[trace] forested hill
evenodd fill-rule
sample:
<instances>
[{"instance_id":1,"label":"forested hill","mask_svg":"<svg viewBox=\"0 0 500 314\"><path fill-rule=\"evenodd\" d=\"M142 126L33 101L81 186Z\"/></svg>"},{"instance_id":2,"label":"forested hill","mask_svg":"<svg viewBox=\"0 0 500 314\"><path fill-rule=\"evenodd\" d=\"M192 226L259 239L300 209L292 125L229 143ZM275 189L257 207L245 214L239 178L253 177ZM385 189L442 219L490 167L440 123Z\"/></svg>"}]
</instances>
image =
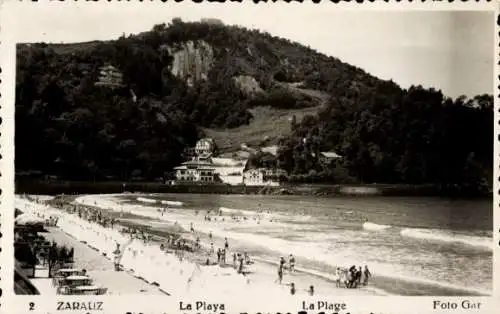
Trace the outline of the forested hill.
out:
<instances>
[{"instance_id":1,"label":"forested hill","mask_svg":"<svg viewBox=\"0 0 500 314\"><path fill-rule=\"evenodd\" d=\"M181 161L183 148L194 144L198 138L213 131L246 142L278 143L280 147L277 161L264 155L253 158L255 164L264 163L286 169L293 180L339 182L435 183L476 185L488 178L492 168L493 116L491 95L480 95L472 99L462 98L454 100L445 97L438 91L414 87L404 90L394 83L378 79L362 70L297 43L254 30L224 25L219 21L188 23L175 19L170 23L155 26L151 31L110 41L73 44L23 44L18 46L16 105L16 170L21 171L36 170L73 179L92 179L141 177L150 179L162 176ZM269 112L290 117L290 122L262 128L263 116L252 116L263 107ZM346 158L328 168L318 160L319 151L333 150ZM227 148L241 145L234 140Z\"/></svg>"}]
</instances>

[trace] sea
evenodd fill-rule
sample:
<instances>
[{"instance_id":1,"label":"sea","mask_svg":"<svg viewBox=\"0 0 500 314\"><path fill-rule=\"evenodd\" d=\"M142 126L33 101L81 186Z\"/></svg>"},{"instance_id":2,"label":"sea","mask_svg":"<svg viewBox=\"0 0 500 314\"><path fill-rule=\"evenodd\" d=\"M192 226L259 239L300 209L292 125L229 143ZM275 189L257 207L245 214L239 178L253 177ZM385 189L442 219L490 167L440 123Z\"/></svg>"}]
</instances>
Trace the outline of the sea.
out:
<instances>
[{"instance_id":1,"label":"sea","mask_svg":"<svg viewBox=\"0 0 500 314\"><path fill-rule=\"evenodd\" d=\"M332 197L190 194L149 194L142 197L153 200L173 202L169 209L189 215L197 211L205 214L209 210L213 213L219 211L219 221L225 217L224 223L214 224L215 235L224 235L236 241L236 245L256 259L268 263L277 263L280 256L288 257L290 253L296 257L298 269L316 276L331 277L336 267L368 266L373 275L373 281L370 287L380 293L391 295L491 295L493 270L493 204L491 199L459 200L417 197ZM230 220L232 216L255 222L249 224Z\"/></svg>"}]
</instances>

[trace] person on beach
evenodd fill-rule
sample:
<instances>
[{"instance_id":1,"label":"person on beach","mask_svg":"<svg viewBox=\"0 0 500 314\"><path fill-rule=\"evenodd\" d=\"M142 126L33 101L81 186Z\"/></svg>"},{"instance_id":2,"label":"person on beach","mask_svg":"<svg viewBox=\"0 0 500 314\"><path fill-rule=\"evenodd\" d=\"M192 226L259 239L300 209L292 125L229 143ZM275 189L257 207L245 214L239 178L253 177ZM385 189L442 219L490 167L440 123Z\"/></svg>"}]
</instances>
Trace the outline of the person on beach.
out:
<instances>
[{"instance_id":1,"label":"person on beach","mask_svg":"<svg viewBox=\"0 0 500 314\"><path fill-rule=\"evenodd\" d=\"M200 247L200 239L201 238L197 237L196 242L196 249L199 249Z\"/></svg>"},{"instance_id":2,"label":"person on beach","mask_svg":"<svg viewBox=\"0 0 500 314\"><path fill-rule=\"evenodd\" d=\"M237 254L235 253L233 253L233 267L235 270L237 266L236 262L237 264Z\"/></svg>"},{"instance_id":3,"label":"person on beach","mask_svg":"<svg viewBox=\"0 0 500 314\"><path fill-rule=\"evenodd\" d=\"M228 241L226 236L225 241L225 242L224 246L227 251L229 248L229 246Z\"/></svg>"},{"instance_id":4,"label":"person on beach","mask_svg":"<svg viewBox=\"0 0 500 314\"><path fill-rule=\"evenodd\" d=\"M289 260L289 270L291 274L295 269L294 266L295 268L295 259L293 255L291 254L290 253Z\"/></svg>"},{"instance_id":5,"label":"person on beach","mask_svg":"<svg viewBox=\"0 0 500 314\"><path fill-rule=\"evenodd\" d=\"M222 263L224 266L226 263L226 249L221 249Z\"/></svg>"},{"instance_id":6,"label":"person on beach","mask_svg":"<svg viewBox=\"0 0 500 314\"><path fill-rule=\"evenodd\" d=\"M212 240L212 233L210 230L209 235L209 239Z\"/></svg>"},{"instance_id":7,"label":"person on beach","mask_svg":"<svg viewBox=\"0 0 500 314\"><path fill-rule=\"evenodd\" d=\"M365 287L368 283L369 279L370 278L372 277L371 273L368 268L366 264L365 266L364 273L364 279L363 284Z\"/></svg>"},{"instance_id":8,"label":"person on beach","mask_svg":"<svg viewBox=\"0 0 500 314\"><path fill-rule=\"evenodd\" d=\"M359 268L356 272L356 287L360 285L361 283L362 272L362 268L360 265Z\"/></svg>"},{"instance_id":9,"label":"person on beach","mask_svg":"<svg viewBox=\"0 0 500 314\"><path fill-rule=\"evenodd\" d=\"M191 221L190 228L191 232L194 233L195 232L194 227L192 222Z\"/></svg>"},{"instance_id":10,"label":"person on beach","mask_svg":"<svg viewBox=\"0 0 500 314\"><path fill-rule=\"evenodd\" d=\"M278 267L278 278L277 280L280 285L282 284L283 274L283 269L280 265L280 267Z\"/></svg>"},{"instance_id":11,"label":"person on beach","mask_svg":"<svg viewBox=\"0 0 500 314\"><path fill-rule=\"evenodd\" d=\"M238 273L243 274L243 259L244 258L240 257L238 271Z\"/></svg>"},{"instance_id":12,"label":"person on beach","mask_svg":"<svg viewBox=\"0 0 500 314\"><path fill-rule=\"evenodd\" d=\"M120 260L121 256L120 245L119 243L116 243L116 248L113 252L114 256L114 265L115 271L119 271L120 269Z\"/></svg>"},{"instance_id":13,"label":"person on beach","mask_svg":"<svg viewBox=\"0 0 500 314\"><path fill-rule=\"evenodd\" d=\"M249 256L247 252L244 252L244 258L245 264L249 265L251 262Z\"/></svg>"},{"instance_id":14,"label":"person on beach","mask_svg":"<svg viewBox=\"0 0 500 314\"><path fill-rule=\"evenodd\" d=\"M217 253L217 263L220 264L221 258L221 250L222 249L218 248Z\"/></svg>"},{"instance_id":15,"label":"person on beach","mask_svg":"<svg viewBox=\"0 0 500 314\"><path fill-rule=\"evenodd\" d=\"M349 272L351 272L351 273L355 271L356 271L356 267L357 266L353 265L349 268Z\"/></svg>"},{"instance_id":16,"label":"person on beach","mask_svg":"<svg viewBox=\"0 0 500 314\"><path fill-rule=\"evenodd\" d=\"M340 287L341 285L342 280L344 276L342 270L341 271L340 267L336 267L335 273L335 277L336 287Z\"/></svg>"},{"instance_id":17,"label":"person on beach","mask_svg":"<svg viewBox=\"0 0 500 314\"><path fill-rule=\"evenodd\" d=\"M290 291L291 295L295 295L296 291L295 285L293 282L289 285L291 285L291 287Z\"/></svg>"},{"instance_id":18,"label":"person on beach","mask_svg":"<svg viewBox=\"0 0 500 314\"><path fill-rule=\"evenodd\" d=\"M210 255L211 255L215 252L214 247L214 245L212 241L210 251Z\"/></svg>"},{"instance_id":19,"label":"person on beach","mask_svg":"<svg viewBox=\"0 0 500 314\"><path fill-rule=\"evenodd\" d=\"M310 296L313 296L314 294L314 287L312 284L309 288L308 292Z\"/></svg>"}]
</instances>

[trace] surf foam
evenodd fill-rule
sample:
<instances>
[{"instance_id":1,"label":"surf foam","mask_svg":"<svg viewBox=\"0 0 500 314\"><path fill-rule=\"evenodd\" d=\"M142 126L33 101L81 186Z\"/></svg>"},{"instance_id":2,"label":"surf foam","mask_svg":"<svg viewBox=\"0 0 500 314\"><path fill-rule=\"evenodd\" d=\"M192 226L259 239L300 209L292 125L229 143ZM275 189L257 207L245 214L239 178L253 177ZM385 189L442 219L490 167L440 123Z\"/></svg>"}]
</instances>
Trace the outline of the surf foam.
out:
<instances>
[{"instance_id":1,"label":"surf foam","mask_svg":"<svg viewBox=\"0 0 500 314\"><path fill-rule=\"evenodd\" d=\"M162 200L160 203L162 204L174 206L182 206L183 204L183 202L177 201Z\"/></svg>"},{"instance_id":2,"label":"surf foam","mask_svg":"<svg viewBox=\"0 0 500 314\"><path fill-rule=\"evenodd\" d=\"M136 200L140 202L149 203L157 203L157 201L156 200L142 197L137 197Z\"/></svg>"},{"instance_id":3,"label":"surf foam","mask_svg":"<svg viewBox=\"0 0 500 314\"><path fill-rule=\"evenodd\" d=\"M493 250L493 239L486 237L470 236L453 233L449 231L433 229L411 228L405 228L400 231L401 236L405 237L409 237L418 239L434 241L438 242L455 243L459 243L467 245L478 248L488 249Z\"/></svg>"},{"instance_id":4,"label":"surf foam","mask_svg":"<svg viewBox=\"0 0 500 314\"><path fill-rule=\"evenodd\" d=\"M391 227L392 226L388 225L377 224L369 222L365 222L364 224L363 222L363 227L365 230L369 230L378 231L387 229Z\"/></svg>"}]
</instances>

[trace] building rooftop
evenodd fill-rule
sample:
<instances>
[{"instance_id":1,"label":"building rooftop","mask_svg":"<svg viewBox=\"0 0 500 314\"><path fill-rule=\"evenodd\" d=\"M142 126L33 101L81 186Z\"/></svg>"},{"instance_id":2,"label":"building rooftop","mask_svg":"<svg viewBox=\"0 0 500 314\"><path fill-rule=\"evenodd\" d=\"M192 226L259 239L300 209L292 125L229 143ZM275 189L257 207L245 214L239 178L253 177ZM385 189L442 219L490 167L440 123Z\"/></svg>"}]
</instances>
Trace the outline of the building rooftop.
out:
<instances>
[{"instance_id":1,"label":"building rooftop","mask_svg":"<svg viewBox=\"0 0 500 314\"><path fill-rule=\"evenodd\" d=\"M202 166L200 167L195 168L198 170L215 170L215 168L214 167ZM188 169L188 167L184 165L180 166L174 167L174 170L184 170Z\"/></svg>"},{"instance_id":2,"label":"building rooftop","mask_svg":"<svg viewBox=\"0 0 500 314\"><path fill-rule=\"evenodd\" d=\"M212 165L212 163L207 161L201 160L191 160L181 163L181 165L198 166L205 166Z\"/></svg>"}]
</instances>

